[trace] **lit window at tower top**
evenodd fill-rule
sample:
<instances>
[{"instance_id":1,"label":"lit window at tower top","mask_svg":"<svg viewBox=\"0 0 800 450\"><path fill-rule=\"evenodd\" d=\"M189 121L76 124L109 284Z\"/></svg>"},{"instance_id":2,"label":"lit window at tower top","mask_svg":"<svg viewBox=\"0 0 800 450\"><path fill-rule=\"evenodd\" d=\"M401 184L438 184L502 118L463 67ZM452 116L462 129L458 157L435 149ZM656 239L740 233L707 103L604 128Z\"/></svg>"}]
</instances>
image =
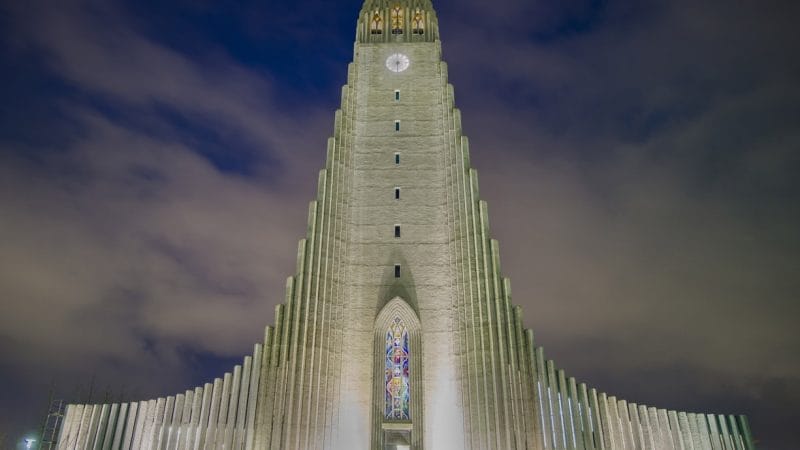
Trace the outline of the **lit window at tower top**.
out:
<instances>
[{"instance_id":1,"label":"lit window at tower top","mask_svg":"<svg viewBox=\"0 0 800 450\"><path fill-rule=\"evenodd\" d=\"M425 26L424 21L424 14L418 7L415 11L412 21L412 34L424 34L424 30Z\"/></svg>"},{"instance_id":2,"label":"lit window at tower top","mask_svg":"<svg viewBox=\"0 0 800 450\"><path fill-rule=\"evenodd\" d=\"M377 10L372 18L371 25L371 34L382 34L382 19L380 14Z\"/></svg>"},{"instance_id":3,"label":"lit window at tower top","mask_svg":"<svg viewBox=\"0 0 800 450\"><path fill-rule=\"evenodd\" d=\"M398 4L392 8L391 14L392 34L403 34L404 17L403 10Z\"/></svg>"}]
</instances>

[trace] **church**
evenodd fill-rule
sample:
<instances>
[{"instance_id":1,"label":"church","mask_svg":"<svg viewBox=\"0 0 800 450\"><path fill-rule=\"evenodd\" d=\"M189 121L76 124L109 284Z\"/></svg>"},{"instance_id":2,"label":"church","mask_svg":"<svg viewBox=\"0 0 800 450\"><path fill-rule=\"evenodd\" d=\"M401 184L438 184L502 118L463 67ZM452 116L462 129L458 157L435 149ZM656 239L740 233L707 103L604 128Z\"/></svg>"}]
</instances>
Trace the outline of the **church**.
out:
<instances>
[{"instance_id":1,"label":"church","mask_svg":"<svg viewBox=\"0 0 800 450\"><path fill-rule=\"evenodd\" d=\"M437 17L430 0L366 0L358 18L354 51L318 183L317 196L309 205L306 235L298 244L296 273L287 279L284 302L276 308L274 325L266 327L263 341L231 371L208 383L173 396L127 403L68 406L58 440L58 450L336 449L341 450L462 449L603 450L754 450L753 438L745 416L680 412L634 403L597 390L569 376L544 355L531 330L523 328L523 310L512 303L510 281L501 274L499 244L490 237L488 206L480 197L477 172L470 164L470 151L442 53Z\"/></svg>"}]
</instances>

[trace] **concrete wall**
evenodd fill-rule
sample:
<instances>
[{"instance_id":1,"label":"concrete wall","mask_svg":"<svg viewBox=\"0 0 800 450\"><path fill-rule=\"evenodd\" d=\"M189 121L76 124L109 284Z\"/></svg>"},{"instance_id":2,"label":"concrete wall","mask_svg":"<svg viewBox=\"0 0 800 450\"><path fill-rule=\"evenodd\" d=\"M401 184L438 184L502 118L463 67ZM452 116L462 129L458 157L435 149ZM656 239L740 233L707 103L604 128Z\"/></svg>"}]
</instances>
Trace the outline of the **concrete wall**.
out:
<instances>
[{"instance_id":1,"label":"concrete wall","mask_svg":"<svg viewBox=\"0 0 800 450\"><path fill-rule=\"evenodd\" d=\"M258 343L255 347L254 356L245 358L243 364L235 366L232 372L194 389L178 395L138 402L95 405L72 404L67 407L57 446L57 450L132 450L253 449L254 422L261 369L262 346Z\"/></svg>"},{"instance_id":2,"label":"concrete wall","mask_svg":"<svg viewBox=\"0 0 800 450\"><path fill-rule=\"evenodd\" d=\"M68 406L58 449L341 449L352 450L381 449L385 426L401 426L410 431L412 449L430 449L753 450L752 437L745 417L681 413L630 403L587 387L557 368L534 343L533 332L522 327L522 309L513 305L510 281L501 275L499 242L490 238L488 205L480 199L477 172L470 166L469 149L441 53L436 16L427 0L397 0L408 8L426 8L426 35L370 35L367 21L376 10L388 15L389 1L369 0L360 14L355 51L327 150L326 166L320 171L316 198L309 206L307 236L298 245L296 274L287 279L285 301L277 307L275 327L266 327L264 342L231 373L181 395L134 403ZM396 311L412 323L412 415L410 424L389 424L383 418L382 338L386 321L380 311ZM409 69L396 74L385 67L386 58L397 52L409 56ZM399 223L402 236L393 235ZM400 278L393 271L400 264Z\"/></svg>"}]
</instances>

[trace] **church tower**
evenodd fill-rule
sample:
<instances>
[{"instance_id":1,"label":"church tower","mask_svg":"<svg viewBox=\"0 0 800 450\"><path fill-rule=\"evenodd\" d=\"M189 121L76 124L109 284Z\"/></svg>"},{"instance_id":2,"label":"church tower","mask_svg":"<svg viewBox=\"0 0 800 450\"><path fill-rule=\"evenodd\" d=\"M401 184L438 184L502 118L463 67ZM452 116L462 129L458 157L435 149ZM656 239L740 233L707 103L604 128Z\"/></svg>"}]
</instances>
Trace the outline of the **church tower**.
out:
<instances>
[{"instance_id":1,"label":"church tower","mask_svg":"<svg viewBox=\"0 0 800 450\"><path fill-rule=\"evenodd\" d=\"M470 165L468 140L463 134L441 49L437 16L429 0L366 0L359 14L354 50L323 169L319 173L317 197L310 203L306 237L299 242L296 273L287 279L285 301L276 308L275 325L266 328L264 343L229 374L182 394L148 401L106 405L69 405L58 449L232 449L447 450L454 449L663 450L754 450L746 417L688 413L646 407L600 393L557 369L534 343L532 331L522 328L522 310L512 304L510 282L500 272L498 242L490 238L487 204L479 199L477 172Z\"/></svg>"}]
</instances>

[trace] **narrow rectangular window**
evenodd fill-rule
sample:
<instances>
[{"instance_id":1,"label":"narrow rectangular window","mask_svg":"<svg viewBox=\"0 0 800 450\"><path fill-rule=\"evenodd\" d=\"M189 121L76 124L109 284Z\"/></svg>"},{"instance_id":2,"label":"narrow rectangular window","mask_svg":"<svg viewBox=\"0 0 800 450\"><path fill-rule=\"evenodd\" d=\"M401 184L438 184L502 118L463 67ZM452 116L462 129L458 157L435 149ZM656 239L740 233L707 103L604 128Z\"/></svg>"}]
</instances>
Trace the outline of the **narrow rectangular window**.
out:
<instances>
[{"instance_id":1,"label":"narrow rectangular window","mask_svg":"<svg viewBox=\"0 0 800 450\"><path fill-rule=\"evenodd\" d=\"M398 101L400 100L400 90L395 90L395 100Z\"/></svg>"},{"instance_id":2,"label":"narrow rectangular window","mask_svg":"<svg viewBox=\"0 0 800 450\"><path fill-rule=\"evenodd\" d=\"M397 263L394 267L394 272L395 278L400 278L400 265L398 264Z\"/></svg>"},{"instance_id":3,"label":"narrow rectangular window","mask_svg":"<svg viewBox=\"0 0 800 450\"><path fill-rule=\"evenodd\" d=\"M400 164L400 153L395 153L395 159L394 157L395 163L396 164Z\"/></svg>"},{"instance_id":4,"label":"narrow rectangular window","mask_svg":"<svg viewBox=\"0 0 800 450\"><path fill-rule=\"evenodd\" d=\"M398 200L400 199L400 188L398 187L397 186L394 190L394 198Z\"/></svg>"},{"instance_id":5,"label":"narrow rectangular window","mask_svg":"<svg viewBox=\"0 0 800 450\"><path fill-rule=\"evenodd\" d=\"M395 131L400 131L400 122L401 121L397 120L395 122Z\"/></svg>"},{"instance_id":6,"label":"narrow rectangular window","mask_svg":"<svg viewBox=\"0 0 800 450\"><path fill-rule=\"evenodd\" d=\"M401 236L401 232L400 225L395 225L394 228L394 237L396 238L400 238Z\"/></svg>"}]
</instances>

